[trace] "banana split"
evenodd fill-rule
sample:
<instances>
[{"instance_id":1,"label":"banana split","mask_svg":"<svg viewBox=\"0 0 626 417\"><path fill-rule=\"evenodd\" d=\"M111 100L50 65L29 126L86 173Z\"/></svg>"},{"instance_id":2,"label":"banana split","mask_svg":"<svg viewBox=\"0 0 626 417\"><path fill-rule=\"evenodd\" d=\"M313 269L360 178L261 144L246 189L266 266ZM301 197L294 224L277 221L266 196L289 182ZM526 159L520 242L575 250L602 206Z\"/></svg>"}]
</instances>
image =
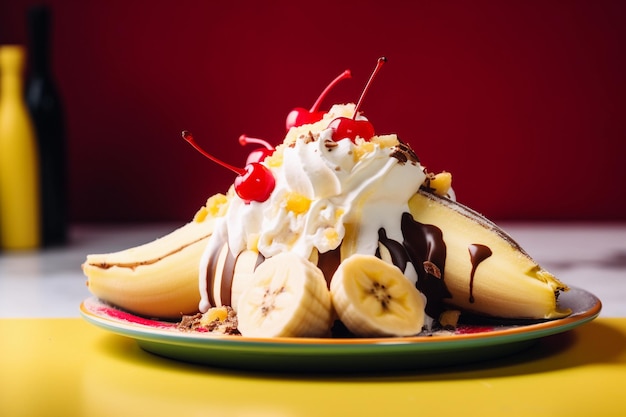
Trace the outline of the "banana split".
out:
<instances>
[{"instance_id":1,"label":"banana split","mask_svg":"<svg viewBox=\"0 0 626 417\"><path fill-rule=\"evenodd\" d=\"M353 335L365 337L410 336L453 325L457 317L466 313L508 319L543 320L564 317L571 312L559 308L558 295L569 288L537 264L508 234L483 216L455 201L450 173L429 173L410 146L393 134L378 135L360 110L363 95L357 104L334 105L325 113L315 107L287 120L288 131L282 143L249 164L239 174L229 192L212 196L191 222L161 239L121 252L88 256L83 266L91 293L115 306L140 315L181 321L180 329L235 334L252 337L329 337L334 324L339 323ZM330 85L348 77L346 71ZM374 75L384 61L379 60Z\"/></svg>"}]
</instances>

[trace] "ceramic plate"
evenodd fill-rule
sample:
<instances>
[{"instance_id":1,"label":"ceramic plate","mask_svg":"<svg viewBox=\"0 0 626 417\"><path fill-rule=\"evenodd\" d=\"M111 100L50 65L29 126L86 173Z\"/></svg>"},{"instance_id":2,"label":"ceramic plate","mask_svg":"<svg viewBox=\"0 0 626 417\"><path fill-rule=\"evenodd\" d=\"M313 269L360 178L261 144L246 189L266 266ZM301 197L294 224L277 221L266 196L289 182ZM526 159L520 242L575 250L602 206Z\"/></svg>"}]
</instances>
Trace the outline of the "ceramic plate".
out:
<instances>
[{"instance_id":1,"label":"ceramic plate","mask_svg":"<svg viewBox=\"0 0 626 417\"><path fill-rule=\"evenodd\" d=\"M236 336L212 335L208 333L178 331L175 323L152 320L136 316L115 308L95 298L88 298L80 306L82 316L91 323L114 333L135 339L142 349L161 356L181 361L220 367L267 371L307 371L338 372L402 370L453 365L497 358L519 352L543 337L567 331L592 320L601 312L601 302L597 297L581 289L572 288L567 292L561 294L559 300L561 306L572 310L572 315L562 319L529 323L479 322L459 325L456 332L427 337L375 338L255 338Z\"/></svg>"}]
</instances>

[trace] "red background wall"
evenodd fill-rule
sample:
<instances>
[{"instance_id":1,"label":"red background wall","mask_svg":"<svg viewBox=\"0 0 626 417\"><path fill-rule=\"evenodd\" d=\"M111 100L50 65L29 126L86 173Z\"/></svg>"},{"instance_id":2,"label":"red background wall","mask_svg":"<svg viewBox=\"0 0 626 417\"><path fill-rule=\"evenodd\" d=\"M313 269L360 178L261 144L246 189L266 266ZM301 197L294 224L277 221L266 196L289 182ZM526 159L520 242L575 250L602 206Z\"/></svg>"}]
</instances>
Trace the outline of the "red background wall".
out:
<instances>
[{"instance_id":1,"label":"red background wall","mask_svg":"<svg viewBox=\"0 0 626 417\"><path fill-rule=\"evenodd\" d=\"M428 169L452 171L459 200L497 220L626 220L624 155L626 150L626 2L616 1L327 1L304 2L286 1L90 1L50 0L55 19L53 37L54 71L65 102L69 132L71 217L74 222L188 220L210 194L226 190L234 175L202 157L180 138L180 131L189 128L204 147L228 162L242 165L248 152L236 143L241 132L262 137L276 143L282 139L285 115L295 106L309 107L323 87L344 69L351 68L354 78L341 84L325 103L355 101L378 56L389 57L363 107L379 133L395 132L412 145ZM0 3L0 43L26 42L25 10L33 1L7 0Z\"/></svg>"}]
</instances>

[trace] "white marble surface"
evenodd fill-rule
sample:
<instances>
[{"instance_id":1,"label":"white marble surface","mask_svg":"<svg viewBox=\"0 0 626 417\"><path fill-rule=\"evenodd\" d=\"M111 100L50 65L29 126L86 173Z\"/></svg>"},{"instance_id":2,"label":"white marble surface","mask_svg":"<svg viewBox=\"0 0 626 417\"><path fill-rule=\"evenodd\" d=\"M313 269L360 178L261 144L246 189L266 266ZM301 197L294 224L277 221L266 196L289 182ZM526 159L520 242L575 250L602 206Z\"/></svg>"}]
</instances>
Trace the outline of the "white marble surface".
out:
<instances>
[{"instance_id":1,"label":"white marble surface","mask_svg":"<svg viewBox=\"0 0 626 417\"><path fill-rule=\"evenodd\" d=\"M167 224L125 225L76 226L71 229L71 243L64 247L31 252L0 252L0 317L79 317L79 303L89 295L80 266L88 253L102 253L120 250L150 241L171 231L179 225ZM600 298L603 304L602 317L626 317L626 223L617 224L567 223L503 223L503 227L543 266L569 285L579 287L591 292Z\"/></svg>"}]
</instances>

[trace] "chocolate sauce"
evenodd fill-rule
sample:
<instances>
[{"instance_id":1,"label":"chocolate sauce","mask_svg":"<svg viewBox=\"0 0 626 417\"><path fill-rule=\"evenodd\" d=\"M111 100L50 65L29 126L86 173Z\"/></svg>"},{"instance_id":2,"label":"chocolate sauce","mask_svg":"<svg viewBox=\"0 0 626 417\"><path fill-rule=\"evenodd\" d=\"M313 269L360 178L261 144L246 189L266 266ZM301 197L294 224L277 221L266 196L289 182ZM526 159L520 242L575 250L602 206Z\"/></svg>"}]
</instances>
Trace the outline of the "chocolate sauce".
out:
<instances>
[{"instance_id":1,"label":"chocolate sauce","mask_svg":"<svg viewBox=\"0 0 626 417\"><path fill-rule=\"evenodd\" d=\"M492 255L492 252L490 248L484 245L480 244L472 244L468 246L471 262L472 266L470 278L469 291L469 302L474 303L473 289L474 279L475 273L478 266L481 263Z\"/></svg>"},{"instance_id":2,"label":"chocolate sauce","mask_svg":"<svg viewBox=\"0 0 626 417\"><path fill-rule=\"evenodd\" d=\"M219 258L223 250L227 251L222 270L222 277L219 290L220 294L221 304L227 306L231 305L232 299L232 290L235 268L237 261L239 255L234 256L228 247L228 242L225 240L218 245L221 249L212 253L208 261L206 275L207 290L209 305L216 306L214 287ZM265 259L259 252L255 266L255 270Z\"/></svg>"},{"instance_id":3,"label":"chocolate sauce","mask_svg":"<svg viewBox=\"0 0 626 417\"><path fill-rule=\"evenodd\" d=\"M228 247L226 256L222 273L222 279L220 287L220 294L221 304L227 306L231 306L231 293L235 267L236 263L236 257L232 253L232 252Z\"/></svg>"},{"instance_id":4,"label":"chocolate sauce","mask_svg":"<svg viewBox=\"0 0 626 417\"><path fill-rule=\"evenodd\" d=\"M206 278L206 284L209 306L216 306L213 290L216 272L218 261L220 254L224 247L228 243L225 239L217 243L216 247L221 248L211 253L207 263Z\"/></svg>"},{"instance_id":5,"label":"chocolate sauce","mask_svg":"<svg viewBox=\"0 0 626 417\"><path fill-rule=\"evenodd\" d=\"M433 225L423 224L413 219L412 214L404 212L402 216L401 227L404 240L403 245L418 275L418 280L416 286L427 298L427 303L425 309L426 314L436 320L445 309L444 299L453 297L444 282L445 276L445 265L447 250L441 229Z\"/></svg>"},{"instance_id":6,"label":"chocolate sauce","mask_svg":"<svg viewBox=\"0 0 626 417\"><path fill-rule=\"evenodd\" d=\"M322 271L326 280L328 287L330 286L330 282L341 261L341 255L339 247L337 248L323 253L319 253L317 265Z\"/></svg>"},{"instance_id":7,"label":"chocolate sauce","mask_svg":"<svg viewBox=\"0 0 626 417\"><path fill-rule=\"evenodd\" d=\"M223 275L220 288L221 304L227 306L232 306L232 290L236 264L241 253L235 257L232 255L232 251L229 249L228 253L222 274ZM262 254L258 253L257 252L257 257L253 271L266 259Z\"/></svg>"},{"instance_id":8,"label":"chocolate sauce","mask_svg":"<svg viewBox=\"0 0 626 417\"><path fill-rule=\"evenodd\" d=\"M391 256L392 263L398 267L399 267L401 271L405 272L407 264L410 260L408 256L407 251L401 243L387 237L386 231L381 227L378 232L379 238L379 242L388 249ZM380 251L378 248L375 255L380 258L381 256Z\"/></svg>"}]
</instances>

